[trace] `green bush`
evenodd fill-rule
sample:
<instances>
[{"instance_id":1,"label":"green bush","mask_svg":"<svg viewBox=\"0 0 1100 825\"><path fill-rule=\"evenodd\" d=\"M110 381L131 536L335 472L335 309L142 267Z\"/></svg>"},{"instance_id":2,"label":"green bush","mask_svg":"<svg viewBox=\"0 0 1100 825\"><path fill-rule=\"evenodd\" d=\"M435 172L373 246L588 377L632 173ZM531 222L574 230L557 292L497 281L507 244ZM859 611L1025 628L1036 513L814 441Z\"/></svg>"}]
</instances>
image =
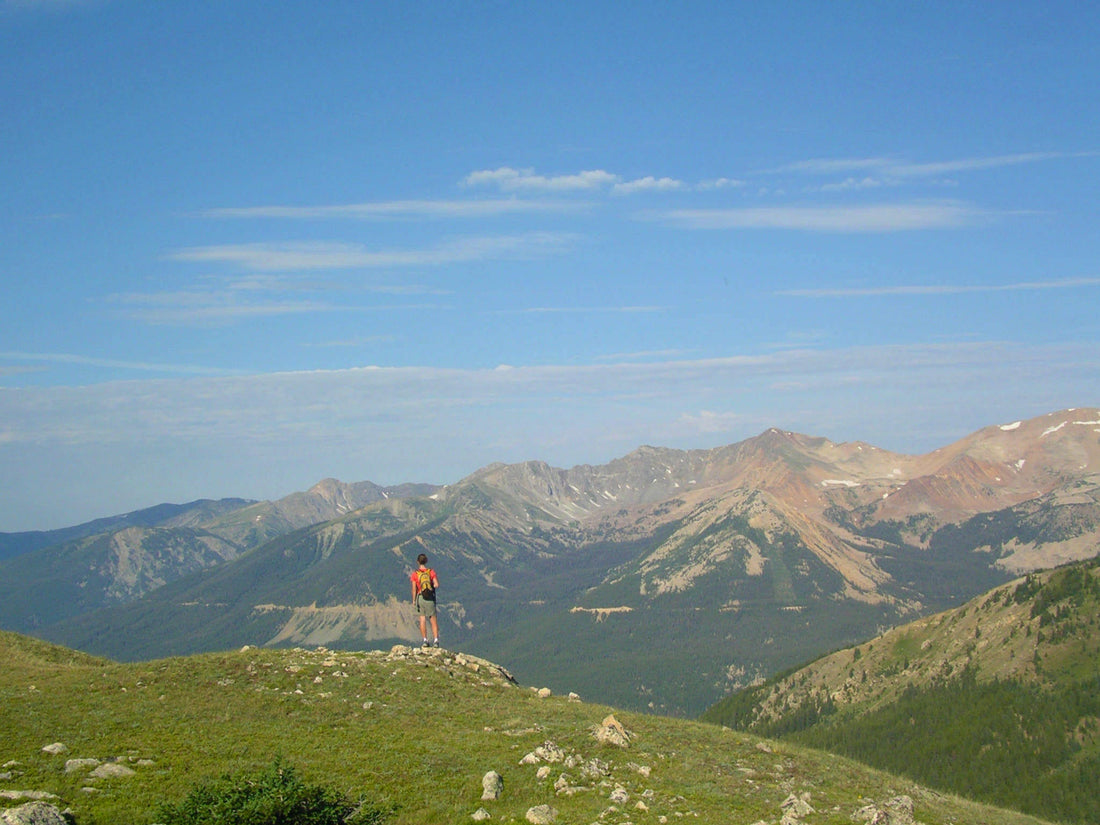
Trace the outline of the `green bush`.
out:
<instances>
[{"instance_id":1,"label":"green bush","mask_svg":"<svg viewBox=\"0 0 1100 825\"><path fill-rule=\"evenodd\" d=\"M277 759L271 767L257 774L226 775L220 779L197 785L179 805L162 803L157 811L158 820L165 825L381 825L390 812L379 807L356 803L334 789L304 783L293 769Z\"/></svg>"}]
</instances>

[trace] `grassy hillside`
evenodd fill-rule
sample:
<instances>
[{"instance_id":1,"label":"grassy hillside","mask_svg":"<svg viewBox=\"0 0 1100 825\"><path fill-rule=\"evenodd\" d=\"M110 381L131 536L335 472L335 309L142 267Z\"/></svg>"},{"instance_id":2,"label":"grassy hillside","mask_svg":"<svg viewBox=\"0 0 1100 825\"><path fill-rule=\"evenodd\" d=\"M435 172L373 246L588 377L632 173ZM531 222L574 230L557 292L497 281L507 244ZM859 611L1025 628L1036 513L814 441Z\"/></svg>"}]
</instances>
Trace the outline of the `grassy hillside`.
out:
<instances>
[{"instance_id":1,"label":"grassy hillside","mask_svg":"<svg viewBox=\"0 0 1100 825\"><path fill-rule=\"evenodd\" d=\"M771 743L711 725L618 711L615 716L632 735L627 748L600 743L593 735L611 709L562 697L541 698L533 690L510 683L496 666L442 650L371 653L254 649L126 665L98 659L9 633L0 633L0 655L7 664L0 672L0 761L8 775L0 789L48 791L59 807L71 807L77 823L152 823L158 802L179 802L197 783L239 770L263 770L279 757L305 779L390 809L393 824L466 822L482 806L499 822L524 822L527 808L546 803L559 811L558 823L695 821L702 823L779 821L792 797L814 808L806 823L852 823L905 794L912 799L916 820L927 824L1015 825L1039 820L926 791L910 782L799 745ZM130 776L91 778L91 764L66 772L69 759L94 759L132 769ZM551 741L571 762L520 764L524 756ZM504 793L498 801L481 801L483 775L492 769L504 776ZM41 749L60 741L68 752L55 755ZM0 796L0 807L20 802Z\"/></svg>"},{"instance_id":2,"label":"grassy hillside","mask_svg":"<svg viewBox=\"0 0 1100 825\"><path fill-rule=\"evenodd\" d=\"M831 750L944 789L1068 822L1100 822L1100 560L1092 559L1002 586L962 607L893 630L869 643L836 653L723 700L704 715L708 721Z\"/></svg>"}]
</instances>

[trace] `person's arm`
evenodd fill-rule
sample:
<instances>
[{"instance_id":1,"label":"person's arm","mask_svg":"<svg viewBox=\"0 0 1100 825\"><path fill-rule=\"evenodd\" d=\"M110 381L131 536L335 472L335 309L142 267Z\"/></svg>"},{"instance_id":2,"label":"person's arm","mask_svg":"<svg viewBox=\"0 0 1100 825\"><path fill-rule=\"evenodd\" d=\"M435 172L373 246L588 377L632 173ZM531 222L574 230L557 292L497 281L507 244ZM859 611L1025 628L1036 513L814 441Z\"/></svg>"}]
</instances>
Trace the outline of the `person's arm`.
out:
<instances>
[{"instance_id":1,"label":"person's arm","mask_svg":"<svg viewBox=\"0 0 1100 825\"><path fill-rule=\"evenodd\" d=\"M413 604L415 605L417 593L417 590L415 578L411 582L411 599Z\"/></svg>"}]
</instances>

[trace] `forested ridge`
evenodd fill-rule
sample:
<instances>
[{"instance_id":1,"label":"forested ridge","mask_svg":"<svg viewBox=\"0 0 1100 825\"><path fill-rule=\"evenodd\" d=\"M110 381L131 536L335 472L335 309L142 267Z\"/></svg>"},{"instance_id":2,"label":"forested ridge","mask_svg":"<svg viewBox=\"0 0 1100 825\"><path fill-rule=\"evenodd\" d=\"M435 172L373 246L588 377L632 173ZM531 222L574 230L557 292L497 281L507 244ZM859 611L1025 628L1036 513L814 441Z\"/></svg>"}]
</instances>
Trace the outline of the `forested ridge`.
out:
<instances>
[{"instance_id":1,"label":"forested ridge","mask_svg":"<svg viewBox=\"0 0 1100 825\"><path fill-rule=\"evenodd\" d=\"M953 793L1064 822L1095 823L1100 819L1100 564L1096 559L1045 573L1033 574L939 618L938 623L898 632L862 646L831 655L834 677L826 681L824 664L782 673L763 685L735 694L712 708L703 718L733 727L829 750ZM944 656L944 642L932 631L957 634L955 655ZM894 694L884 685L889 681L898 686Z\"/></svg>"}]
</instances>

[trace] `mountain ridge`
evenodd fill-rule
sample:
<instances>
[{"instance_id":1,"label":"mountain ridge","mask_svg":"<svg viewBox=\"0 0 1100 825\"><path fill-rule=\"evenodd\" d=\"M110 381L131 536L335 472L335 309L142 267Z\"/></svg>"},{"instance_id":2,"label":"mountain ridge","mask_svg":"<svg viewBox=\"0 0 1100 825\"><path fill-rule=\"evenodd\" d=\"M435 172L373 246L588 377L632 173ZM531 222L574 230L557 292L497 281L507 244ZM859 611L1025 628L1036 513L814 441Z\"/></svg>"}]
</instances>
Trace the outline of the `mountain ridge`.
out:
<instances>
[{"instance_id":1,"label":"mountain ridge","mask_svg":"<svg viewBox=\"0 0 1100 825\"><path fill-rule=\"evenodd\" d=\"M943 609L1014 577L1021 566L1042 567L1052 552L1061 560L1095 555L1100 544L1100 503L1090 482L1100 464L1099 411L1065 410L1025 422L989 427L925 456L904 456L858 442L840 443L772 428L748 440L703 451L644 447L604 465L558 469L539 461L491 465L425 496L386 499L277 537L232 561L99 614L90 612L41 628L47 638L125 659L252 644L374 646L415 639L415 623L408 615L408 569L417 553L426 552L441 576L441 615L446 636L489 658L508 658L526 678L602 691L616 704L674 713L696 713L730 690L923 613ZM675 673L681 667L703 675L693 682Z\"/></svg>"},{"instance_id":2,"label":"mountain ridge","mask_svg":"<svg viewBox=\"0 0 1100 825\"><path fill-rule=\"evenodd\" d=\"M949 791L1060 820L1094 823L1100 814L1100 692L1100 556L1051 570L1031 573L974 598L962 606L897 626L856 646L833 652L717 702L701 718L739 730L820 747Z\"/></svg>"}]
</instances>

